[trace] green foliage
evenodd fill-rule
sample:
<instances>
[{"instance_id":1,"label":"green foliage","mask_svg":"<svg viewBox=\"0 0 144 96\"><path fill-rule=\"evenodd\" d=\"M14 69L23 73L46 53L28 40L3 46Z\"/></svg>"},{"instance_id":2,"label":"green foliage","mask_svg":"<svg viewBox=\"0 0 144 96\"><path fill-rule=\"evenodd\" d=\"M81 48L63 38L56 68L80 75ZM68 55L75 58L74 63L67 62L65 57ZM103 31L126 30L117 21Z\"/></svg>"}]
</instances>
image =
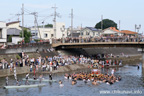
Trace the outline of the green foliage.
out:
<instances>
[{"instance_id":1,"label":"green foliage","mask_svg":"<svg viewBox=\"0 0 144 96\"><path fill-rule=\"evenodd\" d=\"M39 39L34 39L34 41L39 42L41 40Z\"/></svg>"},{"instance_id":2,"label":"green foliage","mask_svg":"<svg viewBox=\"0 0 144 96\"><path fill-rule=\"evenodd\" d=\"M32 37L31 32L29 32L25 27L24 32L24 39L25 43L29 43L30 41L30 40L31 35ZM22 32L20 32L20 37L22 37Z\"/></svg>"},{"instance_id":3,"label":"green foliage","mask_svg":"<svg viewBox=\"0 0 144 96\"><path fill-rule=\"evenodd\" d=\"M102 23L103 21L102 25L103 24L102 28L103 27L102 29L105 29L111 27L115 27L117 30L117 25L114 21L107 19L103 19ZM101 29L101 21L99 22L95 25L95 28L100 29Z\"/></svg>"},{"instance_id":4,"label":"green foliage","mask_svg":"<svg viewBox=\"0 0 144 96\"><path fill-rule=\"evenodd\" d=\"M18 59L22 58L17 54L16 57Z\"/></svg>"},{"instance_id":5,"label":"green foliage","mask_svg":"<svg viewBox=\"0 0 144 96\"><path fill-rule=\"evenodd\" d=\"M53 28L53 25L52 24L48 24L44 26L48 28Z\"/></svg>"},{"instance_id":6,"label":"green foliage","mask_svg":"<svg viewBox=\"0 0 144 96\"><path fill-rule=\"evenodd\" d=\"M12 36L11 34L8 38L8 42L12 42Z\"/></svg>"},{"instance_id":7,"label":"green foliage","mask_svg":"<svg viewBox=\"0 0 144 96\"><path fill-rule=\"evenodd\" d=\"M21 44L22 41L18 41L18 44Z\"/></svg>"}]
</instances>

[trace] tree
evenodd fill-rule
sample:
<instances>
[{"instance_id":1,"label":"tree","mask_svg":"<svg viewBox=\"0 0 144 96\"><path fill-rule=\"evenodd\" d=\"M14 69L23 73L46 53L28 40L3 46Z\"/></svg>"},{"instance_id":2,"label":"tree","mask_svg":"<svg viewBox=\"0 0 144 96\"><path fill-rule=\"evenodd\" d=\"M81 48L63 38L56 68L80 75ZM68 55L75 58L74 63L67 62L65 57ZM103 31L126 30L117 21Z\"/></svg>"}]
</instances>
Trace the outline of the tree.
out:
<instances>
[{"instance_id":1,"label":"tree","mask_svg":"<svg viewBox=\"0 0 144 96\"><path fill-rule=\"evenodd\" d=\"M12 36L11 34L8 38L8 42L12 42Z\"/></svg>"},{"instance_id":2,"label":"tree","mask_svg":"<svg viewBox=\"0 0 144 96\"><path fill-rule=\"evenodd\" d=\"M29 32L25 27L24 32L24 39L25 43L29 43L30 41L30 40L31 35L32 37L31 32ZM20 37L22 37L22 32L20 32Z\"/></svg>"},{"instance_id":3,"label":"tree","mask_svg":"<svg viewBox=\"0 0 144 96\"><path fill-rule=\"evenodd\" d=\"M102 24L102 29L105 29L111 27L115 27L117 30L117 25L114 21L107 19L103 19L102 22L103 26ZM95 25L95 28L100 29L101 29L101 21L99 22Z\"/></svg>"},{"instance_id":4,"label":"tree","mask_svg":"<svg viewBox=\"0 0 144 96\"><path fill-rule=\"evenodd\" d=\"M45 27L52 28L53 28L53 25L52 24L48 24L46 25L45 26Z\"/></svg>"}]
</instances>

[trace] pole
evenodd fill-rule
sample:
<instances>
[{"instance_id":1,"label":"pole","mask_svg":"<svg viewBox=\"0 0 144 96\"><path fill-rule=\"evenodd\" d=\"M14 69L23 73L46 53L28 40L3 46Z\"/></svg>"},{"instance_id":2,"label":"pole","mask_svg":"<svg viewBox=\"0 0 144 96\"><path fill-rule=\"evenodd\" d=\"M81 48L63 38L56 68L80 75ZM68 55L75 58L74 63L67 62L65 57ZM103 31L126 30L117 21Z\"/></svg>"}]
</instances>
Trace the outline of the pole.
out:
<instances>
[{"instance_id":1,"label":"pole","mask_svg":"<svg viewBox=\"0 0 144 96\"><path fill-rule=\"evenodd\" d=\"M36 16L37 13L35 11L35 19L38 30L40 37L40 41L41 39L41 34L39 28L39 26L37 20L37 14Z\"/></svg>"},{"instance_id":2,"label":"pole","mask_svg":"<svg viewBox=\"0 0 144 96\"><path fill-rule=\"evenodd\" d=\"M120 30L120 23L121 23L119 19L119 32Z\"/></svg>"},{"instance_id":3,"label":"pole","mask_svg":"<svg viewBox=\"0 0 144 96\"><path fill-rule=\"evenodd\" d=\"M80 32L81 43L82 41L82 23L81 25L81 32L80 30L81 34Z\"/></svg>"},{"instance_id":4,"label":"pole","mask_svg":"<svg viewBox=\"0 0 144 96\"><path fill-rule=\"evenodd\" d=\"M35 31L35 35L37 32L36 23L36 21L35 14L33 14L35 19L34 21ZM38 35L39 34L37 34L37 35Z\"/></svg>"},{"instance_id":5,"label":"pole","mask_svg":"<svg viewBox=\"0 0 144 96\"><path fill-rule=\"evenodd\" d=\"M141 26L140 24L138 28L136 24L135 25L135 30L137 30L137 43L139 40L139 31L141 27Z\"/></svg>"},{"instance_id":6,"label":"pole","mask_svg":"<svg viewBox=\"0 0 144 96\"><path fill-rule=\"evenodd\" d=\"M136 33L136 29L137 25L135 23L135 31Z\"/></svg>"},{"instance_id":7,"label":"pole","mask_svg":"<svg viewBox=\"0 0 144 96\"><path fill-rule=\"evenodd\" d=\"M24 38L24 4L22 4L22 41Z\"/></svg>"},{"instance_id":8,"label":"pole","mask_svg":"<svg viewBox=\"0 0 144 96\"><path fill-rule=\"evenodd\" d=\"M73 36L73 9L71 9L71 39Z\"/></svg>"},{"instance_id":9,"label":"pole","mask_svg":"<svg viewBox=\"0 0 144 96\"><path fill-rule=\"evenodd\" d=\"M54 38L56 39L56 18L57 14L56 10L57 8L55 4L55 7L51 7L54 8L54 21L53 19L54 24L53 29L54 27ZM56 44L56 40L55 41Z\"/></svg>"},{"instance_id":10,"label":"pole","mask_svg":"<svg viewBox=\"0 0 144 96\"><path fill-rule=\"evenodd\" d=\"M43 26L43 34L44 32L44 21L42 22Z\"/></svg>"},{"instance_id":11,"label":"pole","mask_svg":"<svg viewBox=\"0 0 144 96\"><path fill-rule=\"evenodd\" d=\"M103 28L103 15L101 15L101 31Z\"/></svg>"},{"instance_id":12,"label":"pole","mask_svg":"<svg viewBox=\"0 0 144 96\"><path fill-rule=\"evenodd\" d=\"M65 26L63 25L61 29L60 27L60 29L62 33L62 43L64 43L64 38L63 33L65 30Z\"/></svg>"}]
</instances>

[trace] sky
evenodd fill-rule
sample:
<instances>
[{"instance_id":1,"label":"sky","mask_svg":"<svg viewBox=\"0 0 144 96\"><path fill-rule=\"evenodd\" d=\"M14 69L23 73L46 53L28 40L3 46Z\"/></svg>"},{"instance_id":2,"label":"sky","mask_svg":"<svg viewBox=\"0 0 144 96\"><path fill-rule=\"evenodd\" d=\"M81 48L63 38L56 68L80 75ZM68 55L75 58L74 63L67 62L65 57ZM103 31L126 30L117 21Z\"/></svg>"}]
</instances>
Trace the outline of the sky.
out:
<instances>
[{"instance_id":1,"label":"sky","mask_svg":"<svg viewBox=\"0 0 144 96\"><path fill-rule=\"evenodd\" d=\"M141 25L141 27L139 31L140 33L144 32L144 0L0 0L1 1L0 6L0 13L1 11L0 17L0 21L8 22L15 21L19 18L16 14L21 14L22 3L23 4L24 4L25 13L24 18L24 26L27 27L34 26L34 16L29 14L33 12L38 12L38 21L39 25L42 25L43 20L47 25L48 23L53 24L53 19L54 9L51 7L57 6L57 12L59 15L59 17L57 17L57 22L64 22L66 27L72 26L71 25L71 20L70 16L71 12L71 9L73 9L74 18L73 19L73 23L74 27L81 26L82 23L82 27L94 27L101 19L101 15L103 15L103 19L110 19L117 23L119 27L119 19L120 21L120 29L123 30L128 30L135 31L135 23L137 26ZM20 15L20 22L22 17Z\"/></svg>"}]
</instances>

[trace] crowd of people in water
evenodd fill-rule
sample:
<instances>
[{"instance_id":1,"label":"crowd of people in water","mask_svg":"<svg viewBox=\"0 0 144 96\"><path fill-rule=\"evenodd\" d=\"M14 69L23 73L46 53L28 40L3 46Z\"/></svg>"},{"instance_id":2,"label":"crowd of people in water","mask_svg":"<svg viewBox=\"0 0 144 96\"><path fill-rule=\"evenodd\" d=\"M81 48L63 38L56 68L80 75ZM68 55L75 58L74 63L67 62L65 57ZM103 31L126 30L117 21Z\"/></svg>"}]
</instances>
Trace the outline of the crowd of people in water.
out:
<instances>
[{"instance_id":1,"label":"crowd of people in water","mask_svg":"<svg viewBox=\"0 0 144 96\"><path fill-rule=\"evenodd\" d=\"M121 76L115 76L115 71L113 68L111 71L111 74L93 73L92 71L88 73L87 72L83 72L68 74L67 73L64 75L64 79L66 79L71 80L71 84L73 85L77 84L77 81L83 81L85 83L89 83L89 82L93 84L94 85L98 85L102 83L105 83L111 85L115 83L116 82L122 81L120 80L122 79ZM35 80L39 80L39 83L41 83L41 82L46 79L44 79L42 74L38 77L37 78L35 73L32 78L31 76L31 79ZM29 73L27 73L25 79L25 85L30 85L29 80ZM63 80L59 80L59 82L58 82L60 86L61 87L65 86L64 85L62 81ZM22 85L21 84L17 78L16 80L16 85L18 86ZM49 81L52 82L53 78L52 79L52 75L50 72L49 77ZM8 80L8 76L6 76L6 86L7 86L9 85Z\"/></svg>"},{"instance_id":2,"label":"crowd of people in water","mask_svg":"<svg viewBox=\"0 0 144 96\"><path fill-rule=\"evenodd\" d=\"M115 76L112 68L112 74L111 75L107 74L101 74L103 73L95 74L82 72L78 73L69 74L65 74L64 77L66 79L68 79L72 80L71 84L74 85L77 83L77 80L84 81L84 83L87 83L91 81L91 82L93 85L97 85L101 83L113 84L113 83L121 81L121 77L119 76Z\"/></svg>"}]
</instances>

